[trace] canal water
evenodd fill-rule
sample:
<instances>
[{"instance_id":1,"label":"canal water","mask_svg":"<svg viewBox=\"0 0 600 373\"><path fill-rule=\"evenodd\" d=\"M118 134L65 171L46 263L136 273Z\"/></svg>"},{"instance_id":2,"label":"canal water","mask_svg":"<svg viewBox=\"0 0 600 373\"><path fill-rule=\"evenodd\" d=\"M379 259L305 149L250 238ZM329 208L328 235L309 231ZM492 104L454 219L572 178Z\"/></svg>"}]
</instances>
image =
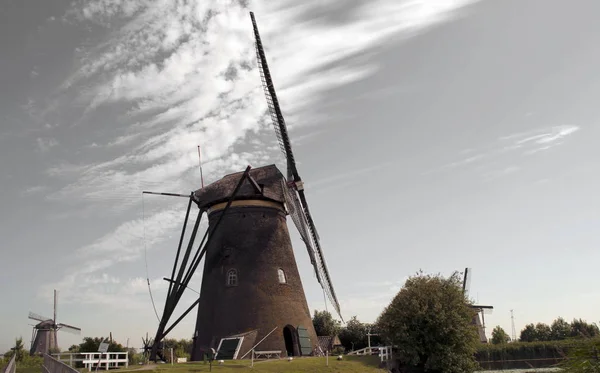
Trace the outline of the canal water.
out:
<instances>
[{"instance_id":1,"label":"canal water","mask_svg":"<svg viewBox=\"0 0 600 373\"><path fill-rule=\"evenodd\" d=\"M502 370L492 370L478 371L475 373L539 373L554 372L558 372L562 371L558 368L537 368L535 369L524 369Z\"/></svg>"}]
</instances>

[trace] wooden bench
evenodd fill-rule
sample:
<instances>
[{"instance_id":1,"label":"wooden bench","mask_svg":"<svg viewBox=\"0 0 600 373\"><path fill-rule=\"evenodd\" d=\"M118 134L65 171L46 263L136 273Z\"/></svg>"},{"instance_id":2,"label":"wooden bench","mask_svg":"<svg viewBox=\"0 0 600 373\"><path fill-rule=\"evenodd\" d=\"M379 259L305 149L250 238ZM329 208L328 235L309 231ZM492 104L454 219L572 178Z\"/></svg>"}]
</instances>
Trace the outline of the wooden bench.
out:
<instances>
[{"instance_id":1,"label":"wooden bench","mask_svg":"<svg viewBox=\"0 0 600 373\"><path fill-rule=\"evenodd\" d=\"M263 357L267 359L269 359L275 357L279 359L281 358L281 351L254 351L254 358L258 358Z\"/></svg>"}]
</instances>

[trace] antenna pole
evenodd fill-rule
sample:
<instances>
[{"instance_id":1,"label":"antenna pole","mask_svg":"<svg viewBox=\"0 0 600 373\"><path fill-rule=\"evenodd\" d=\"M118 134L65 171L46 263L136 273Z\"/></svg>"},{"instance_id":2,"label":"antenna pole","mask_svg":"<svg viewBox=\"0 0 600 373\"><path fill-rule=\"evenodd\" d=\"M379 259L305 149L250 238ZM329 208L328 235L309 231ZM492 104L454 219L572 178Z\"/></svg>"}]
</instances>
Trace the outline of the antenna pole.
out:
<instances>
[{"instance_id":1,"label":"antenna pole","mask_svg":"<svg viewBox=\"0 0 600 373\"><path fill-rule=\"evenodd\" d=\"M516 342L516 331L515 327L514 318L513 310L512 309L510 310L511 316L511 334L512 342Z\"/></svg>"},{"instance_id":2,"label":"antenna pole","mask_svg":"<svg viewBox=\"0 0 600 373\"><path fill-rule=\"evenodd\" d=\"M199 161L199 165L201 181L201 187L204 188L203 174L202 167L201 152L201 148L199 144L198 146L198 151Z\"/></svg>"}]
</instances>

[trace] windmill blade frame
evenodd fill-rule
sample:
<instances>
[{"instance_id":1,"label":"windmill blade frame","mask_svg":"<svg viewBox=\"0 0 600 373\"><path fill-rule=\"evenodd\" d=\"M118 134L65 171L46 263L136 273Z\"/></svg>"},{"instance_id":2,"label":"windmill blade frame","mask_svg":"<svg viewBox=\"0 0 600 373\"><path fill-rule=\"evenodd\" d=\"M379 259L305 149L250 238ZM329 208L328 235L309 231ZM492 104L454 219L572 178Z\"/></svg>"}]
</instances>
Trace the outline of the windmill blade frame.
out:
<instances>
[{"instance_id":1,"label":"windmill blade frame","mask_svg":"<svg viewBox=\"0 0 600 373\"><path fill-rule=\"evenodd\" d=\"M254 14L250 12L254 32L258 66L269 111L280 147L286 158L287 164L287 173L289 189L299 197L299 203L296 203L297 199L293 198L295 213L302 216L294 220L307 247L309 255L319 282L339 316L343 320L338 299L335 293L319 240L318 234L307 203L302 180L297 169L290 139L271 76ZM306 234L305 225L309 234Z\"/></svg>"},{"instance_id":2,"label":"windmill blade frame","mask_svg":"<svg viewBox=\"0 0 600 373\"><path fill-rule=\"evenodd\" d=\"M297 182L301 181L296 168L295 161L285 122L275 90L264 51L254 13L250 12L251 19L255 38L255 45L257 57L257 62L260 75L269 111L279 144L280 149L286 157L287 165L288 179L293 178Z\"/></svg>"},{"instance_id":3,"label":"windmill blade frame","mask_svg":"<svg viewBox=\"0 0 600 373\"><path fill-rule=\"evenodd\" d=\"M472 268L465 268L465 271L463 281L463 292L467 298L469 293L472 275Z\"/></svg>"},{"instance_id":4,"label":"windmill blade frame","mask_svg":"<svg viewBox=\"0 0 600 373\"><path fill-rule=\"evenodd\" d=\"M286 205L288 212L299 232L302 240L305 244L312 265L313 265L318 282L321 283L321 276L318 270L314 247L308 230L308 223L303 212L297 194L289 188L282 179L282 188L286 201Z\"/></svg>"},{"instance_id":5,"label":"windmill blade frame","mask_svg":"<svg viewBox=\"0 0 600 373\"><path fill-rule=\"evenodd\" d=\"M57 316L57 310L58 294L57 290L54 290L54 297L53 314L53 320L54 324L56 324Z\"/></svg>"},{"instance_id":6,"label":"windmill blade frame","mask_svg":"<svg viewBox=\"0 0 600 373\"><path fill-rule=\"evenodd\" d=\"M80 334L81 332L81 328L75 327L67 324L61 323L57 324L57 325L60 329L60 330L68 332L74 334Z\"/></svg>"},{"instance_id":7,"label":"windmill blade frame","mask_svg":"<svg viewBox=\"0 0 600 373\"><path fill-rule=\"evenodd\" d=\"M53 320L52 318L43 316L40 315L32 312L29 312L28 318L34 320L41 322L52 320Z\"/></svg>"}]
</instances>

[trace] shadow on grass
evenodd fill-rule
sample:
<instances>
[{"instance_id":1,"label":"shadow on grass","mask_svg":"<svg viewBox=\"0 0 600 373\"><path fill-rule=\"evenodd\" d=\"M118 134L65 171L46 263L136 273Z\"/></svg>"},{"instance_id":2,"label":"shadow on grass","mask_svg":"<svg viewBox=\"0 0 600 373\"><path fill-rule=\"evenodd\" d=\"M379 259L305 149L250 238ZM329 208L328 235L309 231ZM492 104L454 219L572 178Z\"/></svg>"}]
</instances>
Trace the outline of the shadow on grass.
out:
<instances>
[{"instance_id":1,"label":"shadow on grass","mask_svg":"<svg viewBox=\"0 0 600 373\"><path fill-rule=\"evenodd\" d=\"M251 368L251 360L227 360L222 364L214 363L211 371L218 373L237 372L247 371L250 372L280 372L311 373L330 372L359 373L384 372L379 369L380 361L377 356L344 356L339 362L336 356L330 357L328 366L325 357L313 357L295 358L291 362L285 359L262 360L253 362L255 367ZM201 362L191 362L187 363L183 363L172 366L159 366L152 372L161 373L181 373L186 372L201 373L210 371L210 366Z\"/></svg>"}]
</instances>

